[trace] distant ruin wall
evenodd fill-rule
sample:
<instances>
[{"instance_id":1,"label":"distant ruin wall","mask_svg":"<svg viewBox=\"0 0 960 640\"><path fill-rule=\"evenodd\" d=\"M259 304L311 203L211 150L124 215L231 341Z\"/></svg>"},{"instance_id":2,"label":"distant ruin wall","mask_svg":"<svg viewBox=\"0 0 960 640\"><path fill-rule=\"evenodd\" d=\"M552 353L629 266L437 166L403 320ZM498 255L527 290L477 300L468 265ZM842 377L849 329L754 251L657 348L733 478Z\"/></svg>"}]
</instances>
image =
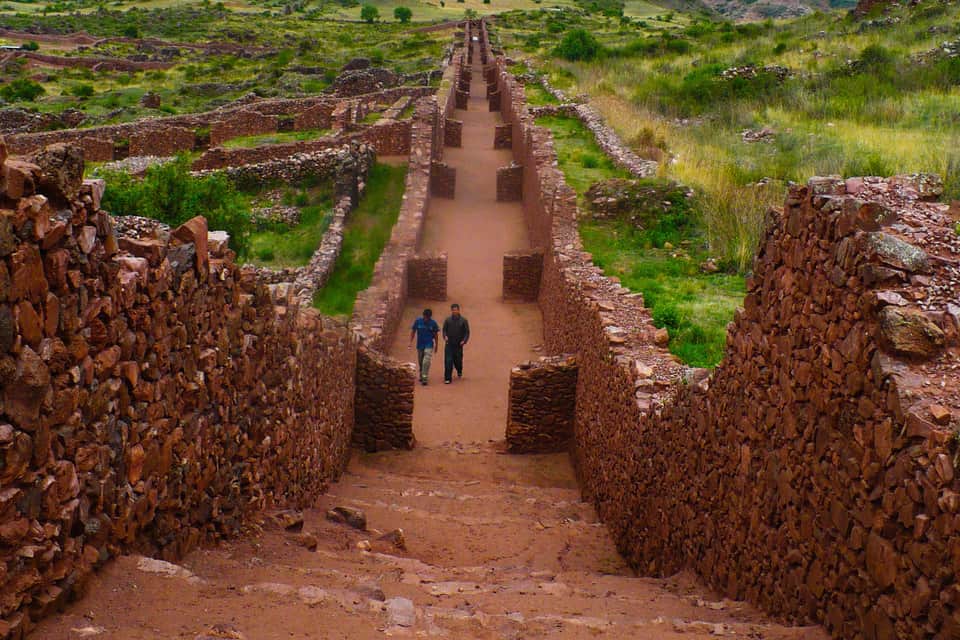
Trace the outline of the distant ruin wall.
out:
<instances>
[{"instance_id":1,"label":"distant ruin wall","mask_svg":"<svg viewBox=\"0 0 960 640\"><path fill-rule=\"evenodd\" d=\"M348 456L354 413L355 338L351 332L308 309L275 306L268 291L231 261L229 253L209 252L206 222L197 217L173 232L170 241L117 238L109 215L98 209L100 191L90 183L64 208L50 204L77 187L72 178L52 178L49 190L36 165L7 159L0 219L0 508L4 577L0 586L0 635L19 635L81 588L93 567L130 548L171 560L199 544L237 533L254 511L276 504L307 505L339 474Z\"/></svg>"},{"instance_id":2,"label":"distant ruin wall","mask_svg":"<svg viewBox=\"0 0 960 640\"><path fill-rule=\"evenodd\" d=\"M196 141L196 132L192 129L172 126L161 129L150 128L132 134L129 139L129 156L172 156L178 153L192 151Z\"/></svg>"},{"instance_id":3,"label":"distant ruin wall","mask_svg":"<svg viewBox=\"0 0 960 640\"><path fill-rule=\"evenodd\" d=\"M259 99L236 102L212 111L159 118L149 118L133 122L78 129L12 134L5 137L10 154L24 155L36 152L50 144L65 143L85 146L84 139L91 138L117 144L149 131L162 132L171 127L194 130L210 129L211 144L215 146L232 137L272 132L277 130L282 117L292 117L294 130L325 129L331 127L330 114L343 99L324 95L306 98L284 99ZM418 98L435 93L432 87L397 87L352 99L373 103L391 103L405 96ZM101 160L114 160L112 156Z\"/></svg>"},{"instance_id":4,"label":"distant ruin wall","mask_svg":"<svg viewBox=\"0 0 960 640\"><path fill-rule=\"evenodd\" d=\"M540 297L548 353L576 353L579 363L573 459L585 493L590 496L627 560L645 574L666 575L690 566L729 597L747 599L780 616L822 623L837 638L949 638L960 634L956 559L960 556L960 481L954 467L960 400L950 362L956 360L960 247L945 206L918 201L929 192L920 178L873 182L820 179L790 191L783 213L773 215L750 279L744 305L729 331L727 355L712 375L685 368L655 343L655 329L641 299L603 275L582 249L576 225L576 199L556 167L551 137L526 114L522 94L498 59L504 119L513 124L514 156L524 167L524 207L533 242L547 247Z\"/></svg>"}]
</instances>

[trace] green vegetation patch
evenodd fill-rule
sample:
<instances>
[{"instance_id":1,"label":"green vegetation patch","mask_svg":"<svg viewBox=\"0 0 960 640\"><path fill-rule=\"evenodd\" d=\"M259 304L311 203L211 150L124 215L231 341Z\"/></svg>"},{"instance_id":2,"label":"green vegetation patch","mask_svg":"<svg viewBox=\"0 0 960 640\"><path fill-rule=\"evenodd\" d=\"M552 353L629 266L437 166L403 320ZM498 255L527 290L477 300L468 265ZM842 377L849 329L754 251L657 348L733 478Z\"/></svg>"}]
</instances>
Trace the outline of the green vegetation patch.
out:
<instances>
[{"instance_id":1,"label":"green vegetation patch","mask_svg":"<svg viewBox=\"0 0 960 640\"><path fill-rule=\"evenodd\" d=\"M699 264L708 259L702 213L677 185L661 179L641 180L632 187L617 187L624 192L629 192L633 209L610 220L584 220L579 227L585 248L607 275L619 277L624 286L643 294L646 306L651 309L655 325L670 331L670 351L692 366L712 367L719 362L725 349L726 327L745 294L743 275L701 272ZM630 178L630 174L616 167L597 145L592 133L577 119L551 116L537 119L537 124L548 128L553 132L560 170L586 206L583 196L596 182Z\"/></svg>"},{"instance_id":2,"label":"green vegetation patch","mask_svg":"<svg viewBox=\"0 0 960 640\"><path fill-rule=\"evenodd\" d=\"M367 180L366 191L357 208L351 215L345 231L341 254L325 287L316 293L313 305L327 315L348 315L352 312L357 294L370 285L375 265L388 241L399 214L405 187L406 166L394 166L377 163L372 168Z\"/></svg>"},{"instance_id":3,"label":"green vegetation patch","mask_svg":"<svg viewBox=\"0 0 960 640\"><path fill-rule=\"evenodd\" d=\"M691 366L713 367L722 359L726 342L726 328L738 306L742 306L745 288L743 275L725 273L705 274L700 272L699 263L704 254L696 240L683 241L678 248L657 248L651 242L648 234L625 223L613 221L584 221L580 226L580 233L586 250L592 254L595 263L608 275L619 277L623 286L643 294L645 305L651 310L655 326L667 328L670 334L669 350Z\"/></svg>"},{"instance_id":4,"label":"green vegetation patch","mask_svg":"<svg viewBox=\"0 0 960 640\"><path fill-rule=\"evenodd\" d=\"M525 84L524 88L527 104L531 106L535 106L556 105L561 102L551 94L539 83L532 82Z\"/></svg>"},{"instance_id":5,"label":"green vegetation patch","mask_svg":"<svg viewBox=\"0 0 960 640\"><path fill-rule=\"evenodd\" d=\"M333 201L331 184L314 184L306 183L297 190L288 190L284 195L283 204L287 206L297 206L300 210L300 222L294 226L277 223L263 225L251 234L245 259L262 266L277 268L302 266L307 264L320 244L331 220Z\"/></svg>"},{"instance_id":6,"label":"green vegetation patch","mask_svg":"<svg viewBox=\"0 0 960 640\"><path fill-rule=\"evenodd\" d=\"M180 155L174 161L149 167L141 180L126 173L105 173L106 187L103 199L103 208L115 215L135 215L155 219L174 227L198 215L206 217L210 229L226 230L230 235L231 248L241 256L246 252L251 228L249 201L222 173L214 173L200 177L190 174L190 156Z\"/></svg>"},{"instance_id":7,"label":"green vegetation patch","mask_svg":"<svg viewBox=\"0 0 960 640\"><path fill-rule=\"evenodd\" d=\"M330 133L330 130L304 130L300 131L282 132L241 137L234 138L224 142L222 146L226 148L250 148L265 145L312 140L321 137Z\"/></svg>"},{"instance_id":8,"label":"green vegetation patch","mask_svg":"<svg viewBox=\"0 0 960 640\"><path fill-rule=\"evenodd\" d=\"M629 178L630 174L616 166L597 144L593 134L578 119L562 116L545 116L537 119L535 124L548 128L553 134L555 146L560 167L565 176L567 182L581 197L592 184L598 181L614 178Z\"/></svg>"}]
</instances>

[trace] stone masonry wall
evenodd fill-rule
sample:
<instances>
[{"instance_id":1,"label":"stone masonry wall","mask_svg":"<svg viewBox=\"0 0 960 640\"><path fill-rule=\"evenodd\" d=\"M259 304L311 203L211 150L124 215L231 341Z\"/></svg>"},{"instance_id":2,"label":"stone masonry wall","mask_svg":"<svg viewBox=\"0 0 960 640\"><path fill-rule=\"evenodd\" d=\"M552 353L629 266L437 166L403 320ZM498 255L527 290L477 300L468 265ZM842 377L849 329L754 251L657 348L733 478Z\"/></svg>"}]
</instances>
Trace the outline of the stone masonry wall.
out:
<instances>
[{"instance_id":1,"label":"stone masonry wall","mask_svg":"<svg viewBox=\"0 0 960 640\"><path fill-rule=\"evenodd\" d=\"M194 130L181 127L166 127L162 129L148 129L137 132L130 136L129 156L173 156L180 152L193 151L196 141L196 134Z\"/></svg>"},{"instance_id":2,"label":"stone masonry wall","mask_svg":"<svg viewBox=\"0 0 960 640\"><path fill-rule=\"evenodd\" d=\"M505 437L508 449L513 453L538 453L564 451L569 447L573 437L573 432L578 373L576 357L554 356L520 364L511 370L508 401L508 415Z\"/></svg>"},{"instance_id":3,"label":"stone masonry wall","mask_svg":"<svg viewBox=\"0 0 960 640\"><path fill-rule=\"evenodd\" d=\"M254 511L276 504L307 505L340 473L348 456L354 413L355 338L352 333L308 309L275 307L268 291L231 261L230 252L209 254L206 221L197 217L174 231L169 241L117 238L109 215L99 209L100 189L92 183L80 188L82 169L67 162L57 174L22 160L7 159L0 144L5 188L0 198L0 511L3 579L0 583L0 637L19 636L35 621L73 596L97 565L130 548L171 560L198 544L236 533Z\"/></svg>"},{"instance_id":4,"label":"stone masonry wall","mask_svg":"<svg viewBox=\"0 0 960 640\"><path fill-rule=\"evenodd\" d=\"M357 354L356 389L356 424L364 427L354 430L354 444L370 452L391 449L411 449L414 445L413 426L413 406L414 390L417 378L416 365L397 361L373 349L361 347Z\"/></svg>"},{"instance_id":5,"label":"stone masonry wall","mask_svg":"<svg viewBox=\"0 0 960 640\"><path fill-rule=\"evenodd\" d=\"M276 133L278 126L278 117L273 115L264 115L252 110L245 110L232 114L227 118L210 123L210 145L217 146L228 140L238 137L251 136L272 133Z\"/></svg>"},{"instance_id":6,"label":"stone masonry wall","mask_svg":"<svg viewBox=\"0 0 960 640\"><path fill-rule=\"evenodd\" d=\"M522 164L512 163L510 166L497 168L496 181L496 197L497 201L517 201L522 200L523 194L523 186L524 168Z\"/></svg>"},{"instance_id":7,"label":"stone masonry wall","mask_svg":"<svg viewBox=\"0 0 960 640\"><path fill-rule=\"evenodd\" d=\"M541 250L518 250L503 255L503 270L502 293L504 299L511 301L536 302L539 297L544 255Z\"/></svg>"},{"instance_id":8,"label":"stone masonry wall","mask_svg":"<svg viewBox=\"0 0 960 640\"><path fill-rule=\"evenodd\" d=\"M447 300L447 254L444 252L436 254L419 254L408 260L408 296L413 299L443 301Z\"/></svg>"},{"instance_id":9,"label":"stone masonry wall","mask_svg":"<svg viewBox=\"0 0 960 640\"><path fill-rule=\"evenodd\" d=\"M822 623L837 638L951 638L960 634L956 559L960 556L960 481L954 468L960 399L956 376L960 244L946 207L922 200L936 192L929 180L910 177L879 181L819 179L791 191L783 212L773 215L748 285L748 294L730 329L726 357L713 373L685 369L655 343L656 331L641 299L602 274L584 251L576 229L576 198L559 174L549 133L535 127L501 59L498 63L505 120L514 124L514 157L525 165L524 204L531 236L547 247L540 296L548 352L577 354L579 362L573 458L586 496L590 496L626 558L645 574L666 575L690 566L728 597L749 599L776 615Z\"/></svg>"}]
</instances>

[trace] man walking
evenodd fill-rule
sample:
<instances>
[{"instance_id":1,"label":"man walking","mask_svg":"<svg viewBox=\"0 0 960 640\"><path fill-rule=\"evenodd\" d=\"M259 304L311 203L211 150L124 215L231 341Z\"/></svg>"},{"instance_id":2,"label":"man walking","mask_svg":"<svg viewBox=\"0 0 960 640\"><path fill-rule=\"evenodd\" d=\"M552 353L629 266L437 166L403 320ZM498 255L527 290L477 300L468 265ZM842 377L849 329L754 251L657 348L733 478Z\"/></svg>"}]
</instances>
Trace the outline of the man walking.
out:
<instances>
[{"instance_id":1,"label":"man walking","mask_svg":"<svg viewBox=\"0 0 960 640\"><path fill-rule=\"evenodd\" d=\"M410 341L411 347L415 336L418 358L418 362L421 384L426 386L428 382L428 376L432 358L438 346L439 325L432 318L432 309L425 308L421 317L416 319L411 328Z\"/></svg>"},{"instance_id":2,"label":"man walking","mask_svg":"<svg viewBox=\"0 0 960 640\"><path fill-rule=\"evenodd\" d=\"M452 371L456 367L458 378L462 377L463 365L463 349L470 337L470 330L468 322L461 314L460 305L455 303L451 305L451 315L444 321L442 333L445 340L444 369L444 382L449 385L452 381Z\"/></svg>"}]
</instances>

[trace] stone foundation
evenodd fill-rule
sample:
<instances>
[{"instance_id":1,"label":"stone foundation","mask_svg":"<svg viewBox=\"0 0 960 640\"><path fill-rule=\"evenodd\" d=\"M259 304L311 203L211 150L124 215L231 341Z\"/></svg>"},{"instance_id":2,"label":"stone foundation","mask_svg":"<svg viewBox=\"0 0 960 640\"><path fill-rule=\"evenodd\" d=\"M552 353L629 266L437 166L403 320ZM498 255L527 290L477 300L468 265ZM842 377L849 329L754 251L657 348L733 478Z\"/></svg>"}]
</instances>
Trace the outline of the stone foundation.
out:
<instances>
[{"instance_id":1,"label":"stone foundation","mask_svg":"<svg viewBox=\"0 0 960 640\"><path fill-rule=\"evenodd\" d=\"M408 260L408 296L414 299L438 301L445 301L447 297L447 253L432 254L419 254Z\"/></svg>"},{"instance_id":2,"label":"stone foundation","mask_svg":"<svg viewBox=\"0 0 960 640\"><path fill-rule=\"evenodd\" d=\"M578 369L576 358L567 356L541 358L537 361L520 364L511 370L509 392L508 417L505 435L507 447L511 453L542 453L563 451L569 448L573 435Z\"/></svg>"},{"instance_id":3,"label":"stone foundation","mask_svg":"<svg viewBox=\"0 0 960 640\"><path fill-rule=\"evenodd\" d=\"M530 251L514 251L504 255L503 260L503 277L502 292L504 300L524 302L536 302L539 296L544 257L542 250L534 250Z\"/></svg>"},{"instance_id":4,"label":"stone foundation","mask_svg":"<svg viewBox=\"0 0 960 640\"><path fill-rule=\"evenodd\" d=\"M509 166L497 169L496 197L497 201L505 202L522 200L523 194L523 184L524 170L523 165L513 163Z\"/></svg>"}]
</instances>

